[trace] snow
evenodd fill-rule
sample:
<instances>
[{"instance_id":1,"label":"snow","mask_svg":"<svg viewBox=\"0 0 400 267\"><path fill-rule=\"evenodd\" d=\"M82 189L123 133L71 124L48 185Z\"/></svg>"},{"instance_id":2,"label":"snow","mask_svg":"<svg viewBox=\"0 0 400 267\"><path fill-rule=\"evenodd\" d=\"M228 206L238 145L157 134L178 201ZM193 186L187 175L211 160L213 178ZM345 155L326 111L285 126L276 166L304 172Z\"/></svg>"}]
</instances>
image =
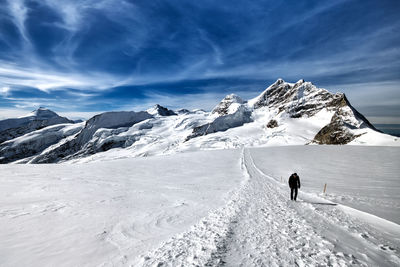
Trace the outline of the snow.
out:
<instances>
[{"instance_id":1,"label":"snow","mask_svg":"<svg viewBox=\"0 0 400 267\"><path fill-rule=\"evenodd\" d=\"M68 138L68 137L77 133L84 127L84 123L79 123L75 124L58 124L51 126L32 132L28 133L24 135L5 142L0 145L0 151L1 155L0 160L10 158L27 160L30 156L35 155L38 151L42 151L54 147L54 145L65 140L64 138Z\"/></svg>"},{"instance_id":2,"label":"snow","mask_svg":"<svg viewBox=\"0 0 400 267\"><path fill-rule=\"evenodd\" d=\"M288 200L287 185L279 183L274 177L265 174L254 164L252 151L245 150L242 157L245 182L233 195L231 199L226 205L215 211L185 232L172 238L153 251L141 257L135 264L146 266L217 266L221 265L234 266L312 266L321 265L346 266L350 265L361 266L391 266L400 264L398 249L400 229L397 224L386 222L391 225L389 234L380 227L376 228L376 222L371 226L364 220L359 220L360 216L351 216L348 207L340 205L336 206L314 194L307 193L296 203ZM269 148L262 150L268 158ZM375 216L365 215L370 219Z\"/></svg>"},{"instance_id":3,"label":"snow","mask_svg":"<svg viewBox=\"0 0 400 267\"><path fill-rule=\"evenodd\" d=\"M26 165L3 165L1 169L0 220L0 252L1 266L96 266L117 264L122 265L124 260L128 260L195 223L206 215L208 211L223 204L230 190L241 182L241 171L232 167L237 165L240 157L239 151L216 151L212 154L201 152L160 157L142 158L88 164Z\"/></svg>"},{"instance_id":4,"label":"snow","mask_svg":"<svg viewBox=\"0 0 400 267\"><path fill-rule=\"evenodd\" d=\"M16 118L12 118L0 121L0 131L6 130L12 128L19 127L28 123L34 120L49 120L51 125L52 124L61 123L73 122L63 117L58 116L57 114L50 110L42 107L40 107L40 108L29 113L24 116L23 116Z\"/></svg>"},{"instance_id":5,"label":"snow","mask_svg":"<svg viewBox=\"0 0 400 267\"><path fill-rule=\"evenodd\" d=\"M3 266L202 266L264 266L311 266L322 265L345 266L398 266L400 262L400 227L397 220L399 216L399 168L397 161L400 155L400 149L392 147L321 146L289 146L279 147L205 151L144 158L134 158L77 164L33 165L2 165L0 180L0 257ZM298 202L290 201L286 179L294 170L299 174L302 182ZM328 183L327 194L321 194L323 183ZM175 115L165 119L180 121Z\"/></svg>"},{"instance_id":6,"label":"snow","mask_svg":"<svg viewBox=\"0 0 400 267\"><path fill-rule=\"evenodd\" d=\"M245 101L238 96L234 94L229 94L231 95L228 95L223 99L220 102L211 112L212 115L213 113L215 117L218 116L223 115L234 114L244 103L245 105Z\"/></svg>"},{"instance_id":7,"label":"snow","mask_svg":"<svg viewBox=\"0 0 400 267\"><path fill-rule=\"evenodd\" d=\"M29 133L21 137L18 137L9 141L7 141L3 144L10 144L12 148L22 144L35 142L40 140L44 140L49 141L49 138L52 138L53 135L61 139L63 137L71 135L76 133L84 127L84 123L79 123L75 124L59 124L47 127L34 132Z\"/></svg>"},{"instance_id":8,"label":"snow","mask_svg":"<svg viewBox=\"0 0 400 267\"><path fill-rule=\"evenodd\" d=\"M151 108L145 111L148 111L146 112L154 116L169 116L178 115L173 111L168 109L159 105L160 104L157 104Z\"/></svg>"},{"instance_id":9,"label":"snow","mask_svg":"<svg viewBox=\"0 0 400 267\"><path fill-rule=\"evenodd\" d=\"M33 111L25 116L23 117L35 117L35 119L49 119L53 117L58 117L58 115L54 112L50 110L43 107L41 107L36 110Z\"/></svg>"},{"instance_id":10,"label":"snow","mask_svg":"<svg viewBox=\"0 0 400 267\"><path fill-rule=\"evenodd\" d=\"M400 141L399 137L394 136L387 134L382 133L372 130L368 128L363 128L365 129L354 130L352 131L356 134L362 135L348 144L350 145L374 146L400 146Z\"/></svg>"},{"instance_id":11,"label":"snow","mask_svg":"<svg viewBox=\"0 0 400 267\"><path fill-rule=\"evenodd\" d=\"M272 147L267 150L262 148L251 149L255 162L263 172L280 180L286 181L291 173L296 172L300 174L301 182L307 190L316 194L322 193L324 184L328 184L326 198L378 216L400 224L400 197L397 193L400 189L400 166L398 162L400 155L400 149L396 147L374 147L352 146L294 146L292 147Z\"/></svg>"},{"instance_id":12,"label":"snow","mask_svg":"<svg viewBox=\"0 0 400 267\"><path fill-rule=\"evenodd\" d=\"M170 116L147 119L128 128L110 129L101 128L96 130L89 143L95 147L99 147L108 142L124 142L124 146L80 158L73 159L70 163L110 160L124 158L172 154L189 151L223 149L246 147L299 145L310 144L315 136L321 128L330 123L333 112L323 109L311 117L298 118L294 119L289 117L287 113L279 113L275 110L264 107L254 110L250 119L252 122L245 123L241 126L227 129L227 124L242 123L250 120L246 116L246 111L243 106L235 113L217 117L216 119L205 112L188 113L177 116ZM368 132L349 144L354 145L382 145L389 146L400 145L399 138L377 132L367 128L353 130L356 135ZM215 130L221 130L212 134L202 135L186 140L192 133L192 129L205 124L204 131L210 133ZM278 127L270 128L265 127L272 118L278 122Z\"/></svg>"}]
</instances>

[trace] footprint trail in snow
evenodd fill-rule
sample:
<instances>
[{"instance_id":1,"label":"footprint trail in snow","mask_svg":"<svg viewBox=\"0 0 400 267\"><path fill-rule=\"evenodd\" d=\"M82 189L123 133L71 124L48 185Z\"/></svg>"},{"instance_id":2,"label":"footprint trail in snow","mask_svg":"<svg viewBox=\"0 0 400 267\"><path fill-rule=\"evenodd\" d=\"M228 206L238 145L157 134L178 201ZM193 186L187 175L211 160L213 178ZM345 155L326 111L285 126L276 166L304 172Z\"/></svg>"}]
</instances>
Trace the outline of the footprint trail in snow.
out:
<instances>
[{"instance_id":1,"label":"footprint trail in snow","mask_svg":"<svg viewBox=\"0 0 400 267\"><path fill-rule=\"evenodd\" d=\"M372 264L376 266L389 266L400 265L400 261L398 252L399 244L383 244L378 232L375 237L373 230L347 215L335 206L326 205L316 208L310 203L288 201L288 193L278 182L264 174L253 163L249 150L244 148L241 159L241 167L246 178L242 185L237 191L233 192L230 200L225 206L212 212L188 231L174 237L155 250L139 257L131 264L142 266L322 266L368 266Z\"/></svg>"}]
</instances>

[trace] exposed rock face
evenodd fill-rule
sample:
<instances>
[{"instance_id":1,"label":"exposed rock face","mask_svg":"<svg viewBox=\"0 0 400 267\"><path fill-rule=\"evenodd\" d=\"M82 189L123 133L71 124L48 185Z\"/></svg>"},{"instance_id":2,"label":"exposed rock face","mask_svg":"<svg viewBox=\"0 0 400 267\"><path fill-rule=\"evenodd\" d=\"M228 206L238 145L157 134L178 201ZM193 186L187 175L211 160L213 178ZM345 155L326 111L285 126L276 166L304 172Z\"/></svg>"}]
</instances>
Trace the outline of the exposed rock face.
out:
<instances>
[{"instance_id":1,"label":"exposed rock face","mask_svg":"<svg viewBox=\"0 0 400 267\"><path fill-rule=\"evenodd\" d=\"M348 143L352 141L361 135L355 135L350 132L348 128L346 128L343 121L335 114L332 118L331 123L323 127L317 134L314 138L313 142L319 144L343 145Z\"/></svg>"},{"instance_id":2,"label":"exposed rock face","mask_svg":"<svg viewBox=\"0 0 400 267\"><path fill-rule=\"evenodd\" d=\"M324 109L330 112L334 112L331 122L320 130L312 142L320 144L347 144L361 135L352 133L352 130L367 127L376 130L372 124L362 115L352 107L346 97L343 93L338 93L334 94L324 89L318 88L311 83L300 80L293 84L285 82L281 79L279 79L269 87L259 96L253 102L254 109L258 109L264 107L274 110L278 110L278 113L286 113L292 118L311 117Z\"/></svg>"},{"instance_id":3,"label":"exposed rock face","mask_svg":"<svg viewBox=\"0 0 400 267\"><path fill-rule=\"evenodd\" d=\"M178 114L173 111L168 109L158 104L157 104L151 109L147 110L148 113L152 115L169 116L177 115Z\"/></svg>"},{"instance_id":4,"label":"exposed rock face","mask_svg":"<svg viewBox=\"0 0 400 267\"><path fill-rule=\"evenodd\" d=\"M257 97L253 105L254 109L265 107L274 108L279 110L279 112L284 112L288 113L290 117L294 118L307 117L311 117L326 107L329 110L336 107L343 97L343 94L333 94L324 89L318 88L310 82L305 82L303 79L293 84L284 82L282 79L279 79L264 91L261 95Z\"/></svg>"},{"instance_id":5,"label":"exposed rock face","mask_svg":"<svg viewBox=\"0 0 400 267\"><path fill-rule=\"evenodd\" d=\"M187 109L179 109L178 111L177 109L177 114L180 114L178 115L183 114L188 114L193 113L189 110Z\"/></svg>"},{"instance_id":6,"label":"exposed rock face","mask_svg":"<svg viewBox=\"0 0 400 267\"><path fill-rule=\"evenodd\" d=\"M53 125L65 123L73 123L75 122L64 117L59 116L54 111L49 110L42 107L32 112L27 116L21 118L9 119L0 121L0 143L7 141L26 134L36 130L38 130L48 126Z\"/></svg>"},{"instance_id":7,"label":"exposed rock face","mask_svg":"<svg viewBox=\"0 0 400 267\"><path fill-rule=\"evenodd\" d=\"M318 132L314 138L313 142L319 144L326 144L341 145L349 143L363 134L355 134L351 131L357 129L370 128L377 131L375 128L367 119L351 106L344 94L336 103L336 111L332 117L331 122L325 126Z\"/></svg>"},{"instance_id":8,"label":"exposed rock face","mask_svg":"<svg viewBox=\"0 0 400 267\"><path fill-rule=\"evenodd\" d=\"M273 128L278 127L278 122L277 121L272 119L272 120L269 121L267 125L267 128Z\"/></svg>"},{"instance_id":9,"label":"exposed rock face","mask_svg":"<svg viewBox=\"0 0 400 267\"><path fill-rule=\"evenodd\" d=\"M231 95L228 95L213 109L211 113L214 114L218 114L216 115L222 116L235 113L241 105L245 103L245 101L238 96L234 94L229 94Z\"/></svg>"}]
</instances>

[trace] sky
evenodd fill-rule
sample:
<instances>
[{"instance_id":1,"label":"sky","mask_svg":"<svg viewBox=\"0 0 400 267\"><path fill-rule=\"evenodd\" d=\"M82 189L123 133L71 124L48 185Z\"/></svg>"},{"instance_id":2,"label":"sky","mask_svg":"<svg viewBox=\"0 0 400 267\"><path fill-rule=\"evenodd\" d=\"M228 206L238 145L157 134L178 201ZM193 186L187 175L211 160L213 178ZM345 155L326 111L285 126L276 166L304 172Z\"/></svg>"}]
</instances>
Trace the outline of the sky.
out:
<instances>
[{"instance_id":1,"label":"sky","mask_svg":"<svg viewBox=\"0 0 400 267\"><path fill-rule=\"evenodd\" d=\"M292 83L302 78L333 92L345 92L354 107L375 123L400 123L400 0L256 0L252 1L232 0L227 1L204 0L200 1L184 0L0 0L0 118L16 117L42 106L72 118L88 118L98 113L113 110L144 110L157 103L173 109L182 108L211 110L226 94L235 93L245 99L254 97L279 78Z\"/></svg>"}]
</instances>

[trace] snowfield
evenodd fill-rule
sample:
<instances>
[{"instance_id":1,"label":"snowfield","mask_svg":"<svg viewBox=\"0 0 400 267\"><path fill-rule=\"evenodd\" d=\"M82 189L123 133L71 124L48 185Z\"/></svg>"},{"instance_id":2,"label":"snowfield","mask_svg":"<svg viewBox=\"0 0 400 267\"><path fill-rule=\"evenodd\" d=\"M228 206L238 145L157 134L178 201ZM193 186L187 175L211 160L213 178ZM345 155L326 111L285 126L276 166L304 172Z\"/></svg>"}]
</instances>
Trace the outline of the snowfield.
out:
<instances>
[{"instance_id":1,"label":"snowfield","mask_svg":"<svg viewBox=\"0 0 400 267\"><path fill-rule=\"evenodd\" d=\"M301 174L301 181L304 189L315 194L322 194L325 182L327 187L325 198L378 216L394 222L400 224L400 180L400 169L399 160L400 148L394 147L335 146L326 146L322 147L312 146L297 146L295 147L273 147L266 149L251 149L256 164L262 172L273 177L279 181L288 179L288 173L296 172Z\"/></svg>"},{"instance_id":2,"label":"snowfield","mask_svg":"<svg viewBox=\"0 0 400 267\"><path fill-rule=\"evenodd\" d=\"M1 266L250 266L400 266L399 190L400 186L398 158L400 150L394 147L324 146L288 146L280 147L202 151L152 157L124 159L75 164L31 165L2 165L0 180L0 252ZM300 175L302 185L297 203L290 201L286 179L294 170ZM327 194L321 194L324 183L328 183Z\"/></svg>"}]
</instances>

